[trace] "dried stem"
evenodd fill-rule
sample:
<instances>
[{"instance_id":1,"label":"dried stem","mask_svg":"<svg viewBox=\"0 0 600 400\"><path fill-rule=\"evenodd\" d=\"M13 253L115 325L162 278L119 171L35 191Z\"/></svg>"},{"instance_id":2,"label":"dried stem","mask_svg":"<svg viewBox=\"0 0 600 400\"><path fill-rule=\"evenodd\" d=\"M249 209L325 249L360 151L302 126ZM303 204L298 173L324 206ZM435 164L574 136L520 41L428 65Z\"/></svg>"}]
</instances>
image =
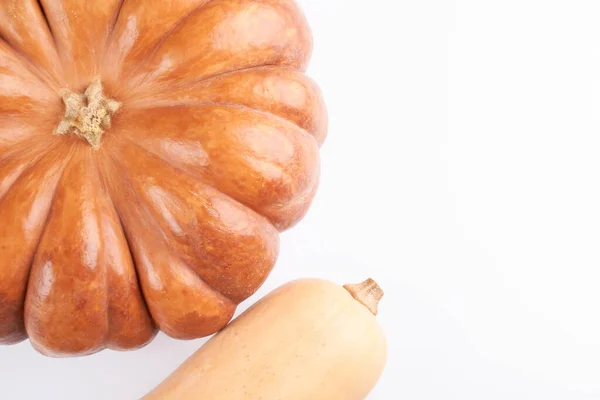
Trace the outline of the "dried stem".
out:
<instances>
[{"instance_id":1,"label":"dried stem","mask_svg":"<svg viewBox=\"0 0 600 400\"><path fill-rule=\"evenodd\" d=\"M56 129L55 133L61 135L72 133L87 140L93 148L98 148L105 129L110 128L112 115L117 112L121 105L119 102L106 98L103 94L103 86L98 78L88 87L84 94L75 94L64 88L60 93L63 99L65 106L65 114L63 119Z\"/></svg>"},{"instance_id":2,"label":"dried stem","mask_svg":"<svg viewBox=\"0 0 600 400\"><path fill-rule=\"evenodd\" d=\"M363 282L358 284L348 284L343 286L352 296L355 299L369 309L369 310L373 315L377 315L378 309L378 305L384 294L383 290L381 288L373 279L370 278Z\"/></svg>"}]
</instances>

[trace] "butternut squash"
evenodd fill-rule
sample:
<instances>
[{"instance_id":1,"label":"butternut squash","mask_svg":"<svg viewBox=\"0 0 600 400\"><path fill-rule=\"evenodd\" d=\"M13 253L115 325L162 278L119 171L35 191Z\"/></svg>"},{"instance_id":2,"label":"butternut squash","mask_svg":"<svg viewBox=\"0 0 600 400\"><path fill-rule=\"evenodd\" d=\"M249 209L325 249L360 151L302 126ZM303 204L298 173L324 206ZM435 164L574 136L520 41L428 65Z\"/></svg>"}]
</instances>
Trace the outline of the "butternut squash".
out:
<instances>
[{"instance_id":1,"label":"butternut squash","mask_svg":"<svg viewBox=\"0 0 600 400\"><path fill-rule=\"evenodd\" d=\"M209 341L161 384L142 400L354 400L364 400L378 380L386 362L386 339L374 316L383 293L374 281L370 279L360 284L342 287L326 280L306 279L286 284L262 299Z\"/></svg>"}]
</instances>

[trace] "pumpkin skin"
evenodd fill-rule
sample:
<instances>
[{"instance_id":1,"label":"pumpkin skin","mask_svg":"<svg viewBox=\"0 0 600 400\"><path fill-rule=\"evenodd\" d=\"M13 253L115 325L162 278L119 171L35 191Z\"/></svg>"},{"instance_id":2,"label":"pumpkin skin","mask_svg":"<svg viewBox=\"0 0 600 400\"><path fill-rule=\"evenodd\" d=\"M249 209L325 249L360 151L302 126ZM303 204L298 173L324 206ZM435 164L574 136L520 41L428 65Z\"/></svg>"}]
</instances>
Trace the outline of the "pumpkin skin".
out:
<instances>
[{"instance_id":1,"label":"pumpkin skin","mask_svg":"<svg viewBox=\"0 0 600 400\"><path fill-rule=\"evenodd\" d=\"M327 133L327 116L321 94L315 83L304 75L312 49L311 34L305 18L293 0L5 0L0 3L0 344L13 344L29 338L35 349L49 356L83 356L106 348L129 351L151 342L158 328L173 338L191 339L210 335L228 324L238 304L258 290L277 261L279 234L303 218L318 187L319 149ZM61 123L73 123L65 93L93 104L92 87L102 89L104 114L92 114L93 129L80 124L62 132ZM100 129L97 144L82 134ZM118 104L118 111L105 104Z\"/></svg>"}]
</instances>

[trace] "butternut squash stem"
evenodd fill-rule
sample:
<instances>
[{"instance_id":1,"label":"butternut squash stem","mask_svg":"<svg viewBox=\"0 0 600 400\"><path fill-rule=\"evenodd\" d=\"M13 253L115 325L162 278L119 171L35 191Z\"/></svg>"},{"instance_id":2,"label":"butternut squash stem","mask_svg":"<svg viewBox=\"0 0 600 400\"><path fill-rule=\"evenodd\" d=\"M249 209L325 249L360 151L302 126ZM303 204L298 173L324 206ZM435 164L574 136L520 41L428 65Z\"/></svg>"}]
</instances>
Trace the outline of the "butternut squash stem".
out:
<instances>
[{"instance_id":1,"label":"butternut squash stem","mask_svg":"<svg viewBox=\"0 0 600 400\"><path fill-rule=\"evenodd\" d=\"M355 300L364 305L373 315L377 315L378 311L378 305L384 294L382 288L372 279L370 278L363 282L358 284L348 284L343 286Z\"/></svg>"},{"instance_id":2,"label":"butternut squash stem","mask_svg":"<svg viewBox=\"0 0 600 400\"><path fill-rule=\"evenodd\" d=\"M63 119L55 130L56 135L74 134L86 140L95 149L99 147L104 130L110 128L112 115L117 112L121 105L120 103L104 96L102 83L99 79L95 79L86 90L84 94L79 94L73 93L67 89L63 89L60 93L65 105L65 113Z\"/></svg>"}]
</instances>

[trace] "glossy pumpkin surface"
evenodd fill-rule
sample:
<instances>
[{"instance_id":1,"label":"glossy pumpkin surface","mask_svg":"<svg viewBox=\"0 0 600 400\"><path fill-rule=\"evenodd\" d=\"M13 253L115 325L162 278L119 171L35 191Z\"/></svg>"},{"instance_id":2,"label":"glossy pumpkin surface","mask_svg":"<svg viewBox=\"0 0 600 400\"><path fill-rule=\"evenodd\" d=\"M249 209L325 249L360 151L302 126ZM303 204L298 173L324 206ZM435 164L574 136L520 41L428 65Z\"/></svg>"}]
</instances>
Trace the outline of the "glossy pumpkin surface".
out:
<instances>
[{"instance_id":1,"label":"glossy pumpkin surface","mask_svg":"<svg viewBox=\"0 0 600 400\"><path fill-rule=\"evenodd\" d=\"M0 2L0 344L13 344L28 338L36 349L50 356L85 355L107 348L123 350L137 348L151 341L158 328L174 338L191 339L213 334L232 318L237 305L260 287L276 262L280 232L298 222L306 212L318 186L319 150L327 131L326 111L318 87L304 74L312 49L311 35L303 14L292 0L4 0Z\"/></svg>"}]
</instances>

